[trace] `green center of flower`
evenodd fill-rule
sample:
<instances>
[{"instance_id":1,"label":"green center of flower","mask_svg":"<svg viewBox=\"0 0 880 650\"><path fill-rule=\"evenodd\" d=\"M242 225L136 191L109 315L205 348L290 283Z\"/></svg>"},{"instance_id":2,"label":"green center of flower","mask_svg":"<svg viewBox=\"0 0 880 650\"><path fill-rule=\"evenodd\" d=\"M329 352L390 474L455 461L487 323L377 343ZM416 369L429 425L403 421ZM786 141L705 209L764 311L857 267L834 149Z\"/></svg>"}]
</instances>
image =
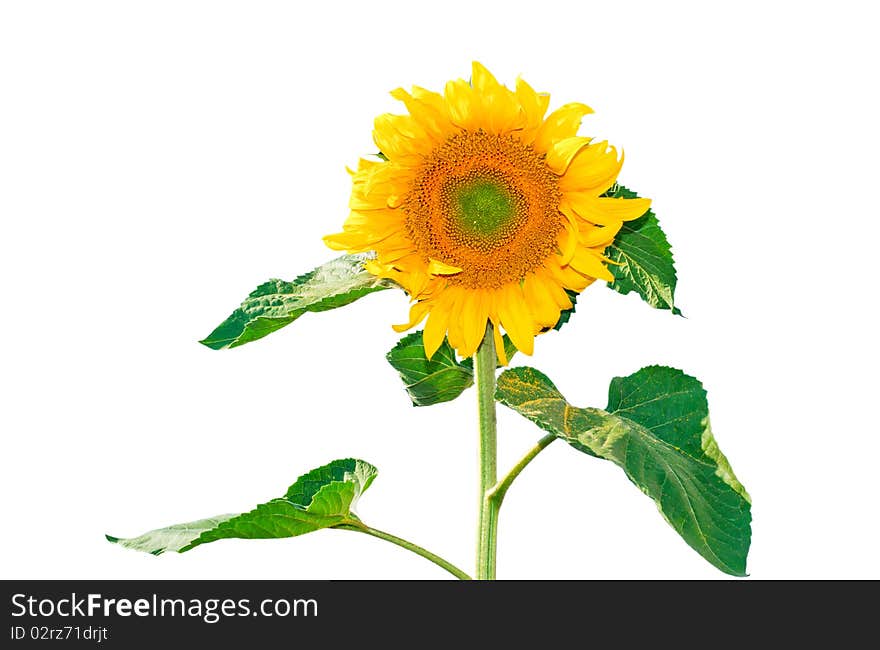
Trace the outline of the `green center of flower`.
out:
<instances>
[{"instance_id":1,"label":"green center of flower","mask_svg":"<svg viewBox=\"0 0 880 650\"><path fill-rule=\"evenodd\" d=\"M451 217L462 233L482 239L495 237L516 219L516 200L503 184L494 179L481 176L477 176L460 184L450 192L450 205Z\"/></svg>"}]
</instances>

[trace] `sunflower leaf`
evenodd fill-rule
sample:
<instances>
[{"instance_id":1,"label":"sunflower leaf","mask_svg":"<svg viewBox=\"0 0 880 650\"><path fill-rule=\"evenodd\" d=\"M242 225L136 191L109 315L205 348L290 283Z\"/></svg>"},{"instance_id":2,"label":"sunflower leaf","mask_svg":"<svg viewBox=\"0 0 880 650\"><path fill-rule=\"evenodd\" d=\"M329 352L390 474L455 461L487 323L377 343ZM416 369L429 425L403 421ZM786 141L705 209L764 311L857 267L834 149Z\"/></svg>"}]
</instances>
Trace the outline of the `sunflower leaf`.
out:
<instances>
[{"instance_id":1,"label":"sunflower leaf","mask_svg":"<svg viewBox=\"0 0 880 650\"><path fill-rule=\"evenodd\" d=\"M364 269L364 262L369 258L362 254L339 257L289 282L276 279L267 281L254 290L231 315L204 339L199 342L213 349L233 348L259 339L289 324L307 312L320 312L344 306L370 293L388 288L389 284L379 280Z\"/></svg>"},{"instance_id":2,"label":"sunflower leaf","mask_svg":"<svg viewBox=\"0 0 880 650\"><path fill-rule=\"evenodd\" d=\"M445 339L437 351L429 361L426 357L421 330L404 336L393 349L387 353L386 358L392 367L397 370L414 406L427 406L453 400L474 383L473 359L469 358L459 361L454 350ZM508 361L516 352L516 348L506 334L503 338Z\"/></svg>"},{"instance_id":3,"label":"sunflower leaf","mask_svg":"<svg viewBox=\"0 0 880 650\"><path fill-rule=\"evenodd\" d=\"M690 546L718 569L732 575L744 576L751 535L750 498L718 447L710 429L706 393L699 381L676 369L651 365L630 376L611 380L607 410L572 407L547 377L535 369L524 367L508 369L499 377L496 398L540 427L593 456L609 460L621 467L632 482L655 501L663 517Z\"/></svg>"},{"instance_id":4,"label":"sunflower leaf","mask_svg":"<svg viewBox=\"0 0 880 650\"><path fill-rule=\"evenodd\" d=\"M376 468L365 461L350 458L335 461L301 476L287 491L285 496L259 505L251 511L240 514L228 514L150 531L137 537L125 539L106 535L109 541L125 547L158 555L164 552L184 552L202 544L228 538L259 539L293 537L333 526L357 524L358 520L352 509L360 495L369 487L377 472Z\"/></svg>"},{"instance_id":5,"label":"sunflower leaf","mask_svg":"<svg viewBox=\"0 0 880 650\"><path fill-rule=\"evenodd\" d=\"M682 312L674 305L674 295L677 279L671 247L654 213L649 209L644 215L632 221L625 222L612 243L606 249L605 254L616 264L607 264L615 279L607 285L623 295L635 290L649 305L659 309L668 309L678 316ZM616 185L604 195L616 198L637 198L638 194L620 185Z\"/></svg>"},{"instance_id":6,"label":"sunflower leaf","mask_svg":"<svg viewBox=\"0 0 880 650\"><path fill-rule=\"evenodd\" d=\"M422 330L405 335L387 354L386 358L393 368L398 371L405 388L414 406L426 406L453 400L474 383L473 369L458 361L452 348L445 339L440 347L430 360L427 359L423 343Z\"/></svg>"}]
</instances>

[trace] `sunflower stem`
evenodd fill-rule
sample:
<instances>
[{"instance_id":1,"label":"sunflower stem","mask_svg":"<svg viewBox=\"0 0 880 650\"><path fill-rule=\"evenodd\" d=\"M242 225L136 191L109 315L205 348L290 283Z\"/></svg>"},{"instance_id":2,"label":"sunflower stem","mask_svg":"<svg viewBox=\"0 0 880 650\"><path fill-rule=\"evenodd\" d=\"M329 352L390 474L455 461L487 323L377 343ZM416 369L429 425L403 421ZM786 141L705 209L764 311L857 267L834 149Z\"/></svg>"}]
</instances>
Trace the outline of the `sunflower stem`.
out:
<instances>
[{"instance_id":1,"label":"sunflower stem","mask_svg":"<svg viewBox=\"0 0 880 650\"><path fill-rule=\"evenodd\" d=\"M432 562L450 573L461 580L471 580L471 577L463 571L451 563L437 555L413 543L391 534L368 526L359 522L358 523L346 524L336 527L340 529L349 530L364 533L392 543L410 551Z\"/></svg>"},{"instance_id":2,"label":"sunflower stem","mask_svg":"<svg viewBox=\"0 0 880 650\"><path fill-rule=\"evenodd\" d=\"M476 578L483 580L495 580L498 508L498 502L490 496L497 480L497 442L495 396L497 357L492 323L488 323L483 339L476 352L474 362L478 409L480 478Z\"/></svg>"},{"instance_id":3,"label":"sunflower stem","mask_svg":"<svg viewBox=\"0 0 880 650\"><path fill-rule=\"evenodd\" d=\"M508 473L502 480L487 493L487 499L496 502L496 509L500 510L504 498L508 490L513 482L527 465L544 449L556 439L556 435L551 433L540 439Z\"/></svg>"}]
</instances>

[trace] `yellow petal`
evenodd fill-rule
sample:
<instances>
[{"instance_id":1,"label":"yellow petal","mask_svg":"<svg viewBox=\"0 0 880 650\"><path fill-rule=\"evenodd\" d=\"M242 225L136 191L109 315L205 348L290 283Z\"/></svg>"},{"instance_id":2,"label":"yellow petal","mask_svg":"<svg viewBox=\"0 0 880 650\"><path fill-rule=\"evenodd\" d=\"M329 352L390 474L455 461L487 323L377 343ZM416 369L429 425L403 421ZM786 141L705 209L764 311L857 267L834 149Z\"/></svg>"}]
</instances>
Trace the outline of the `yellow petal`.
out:
<instances>
[{"instance_id":1,"label":"yellow petal","mask_svg":"<svg viewBox=\"0 0 880 650\"><path fill-rule=\"evenodd\" d=\"M413 86L411 92L414 99L424 105L430 107L442 115L448 120L449 115L446 102L442 94L428 90L419 86Z\"/></svg>"},{"instance_id":2,"label":"yellow petal","mask_svg":"<svg viewBox=\"0 0 880 650\"><path fill-rule=\"evenodd\" d=\"M591 248L603 248L612 242L622 226L622 222L617 222L611 225L603 226L594 225L588 228L581 228L579 239L581 245Z\"/></svg>"},{"instance_id":3,"label":"yellow petal","mask_svg":"<svg viewBox=\"0 0 880 650\"><path fill-rule=\"evenodd\" d=\"M517 349L529 356L533 353L535 329L534 322L530 316L526 307L526 302L522 290L518 284L509 285L503 292L501 292L499 308L499 314L501 322Z\"/></svg>"},{"instance_id":4,"label":"yellow petal","mask_svg":"<svg viewBox=\"0 0 880 650\"><path fill-rule=\"evenodd\" d=\"M387 264L393 264L399 268L402 261L406 260L412 253L411 249L412 245L407 241L398 241L402 238L392 236L387 239L382 241L382 246L377 255L377 259L380 263Z\"/></svg>"},{"instance_id":5,"label":"yellow petal","mask_svg":"<svg viewBox=\"0 0 880 650\"><path fill-rule=\"evenodd\" d=\"M378 262L374 259L364 261L364 268L370 273L379 277L383 277L393 271L393 266Z\"/></svg>"},{"instance_id":6,"label":"yellow petal","mask_svg":"<svg viewBox=\"0 0 880 650\"><path fill-rule=\"evenodd\" d=\"M650 209L651 203L651 199L645 198L634 198L630 199L605 197L598 197L596 201L600 209L604 212L612 215L616 218L625 221L633 220L642 216Z\"/></svg>"},{"instance_id":7,"label":"yellow petal","mask_svg":"<svg viewBox=\"0 0 880 650\"><path fill-rule=\"evenodd\" d=\"M583 275L608 281L613 281L613 276L607 268L603 265L602 261L597 253L591 249L579 248L571 262L570 266Z\"/></svg>"},{"instance_id":8,"label":"yellow petal","mask_svg":"<svg viewBox=\"0 0 880 650\"><path fill-rule=\"evenodd\" d=\"M413 299L420 299L426 292L431 280L431 276L420 271L413 271L408 273L405 283L402 284Z\"/></svg>"},{"instance_id":9,"label":"yellow petal","mask_svg":"<svg viewBox=\"0 0 880 650\"><path fill-rule=\"evenodd\" d=\"M483 94L492 94L504 88L491 73L487 68L477 61L472 61L472 68L471 84L478 93Z\"/></svg>"},{"instance_id":10,"label":"yellow petal","mask_svg":"<svg viewBox=\"0 0 880 650\"><path fill-rule=\"evenodd\" d=\"M453 127L446 112L434 102L428 102L418 98L399 87L391 92L392 97L403 102L412 117L436 143L441 143L451 134Z\"/></svg>"},{"instance_id":11,"label":"yellow petal","mask_svg":"<svg viewBox=\"0 0 880 650\"><path fill-rule=\"evenodd\" d=\"M605 226L611 226L621 222L598 209L593 202L597 197L582 193L571 193L564 193L559 205L559 208L562 213L567 215L571 214L592 224L597 224Z\"/></svg>"},{"instance_id":12,"label":"yellow petal","mask_svg":"<svg viewBox=\"0 0 880 650\"><path fill-rule=\"evenodd\" d=\"M434 145L433 139L428 138L424 130L411 117L388 114L383 114L374 119L373 139L380 151L390 160L407 164L418 163L422 156L429 154Z\"/></svg>"},{"instance_id":13,"label":"yellow petal","mask_svg":"<svg viewBox=\"0 0 880 650\"><path fill-rule=\"evenodd\" d=\"M378 166L359 170L353 179L353 193L378 204L384 201L391 203L390 197L403 194L408 191L412 181L412 172L406 168L391 164L382 163Z\"/></svg>"},{"instance_id":14,"label":"yellow petal","mask_svg":"<svg viewBox=\"0 0 880 650\"><path fill-rule=\"evenodd\" d=\"M404 215L399 211L384 208L380 209L353 209L350 213L343 226L345 230L381 230L387 227L392 226L401 231L404 224Z\"/></svg>"},{"instance_id":15,"label":"yellow petal","mask_svg":"<svg viewBox=\"0 0 880 650\"><path fill-rule=\"evenodd\" d=\"M343 232L325 236L323 240L326 245L333 250L356 252L362 252L368 249L369 244L361 233L351 232Z\"/></svg>"},{"instance_id":16,"label":"yellow petal","mask_svg":"<svg viewBox=\"0 0 880 650\"><path fill-rule=\"evenodd\" d=\"M387 208L387 196L374 194L369 196L355 190L352 193L349 199L348 207L354 210L366 210L383 209Z\"/></svg>"},{"instance_id":17,"label":"yellow petal","mask_svg":"<svg viewBox=\"0 0 880 650\"><path fill-rule=\"evenodd\" d=\"M530 312L539 326L543 328L553 327L559 320L560 311L549 292L545 287L543 281L534 274L527 275L523 284L523 292Z\"/></svg>"},{"instance_id":18,"label":"yellow petal","mask_svg":"<svg viewBox=\"0 0 880 650\"><path fill-rule=\"evenodd\" d=\"M619 222L635 219L645 214L651 206L651 199L641 198L627 199L621 198L597 197L583 193L570 193L563 194L561 205L567 203L582 218L593 223L612 226Z\"/></svg>"},{"instance_id":19,"label":"yellow petal","mask_svg":"<svg viewBox=\"0 0 880 650\"><path fill-rule=\"evenodd\" d=\"M469 290L464 292L461 298L462 302L461 321L463 337L463 346L459 350L460 354L465 357L473 356L480 343L486 328L487 316L482 290Z\"/></svg>"},{"instance_id":20,"label":"yellow petal","mask_svg":"<svg viewBox=\"0 0 880 650\"><path fill-rule=\"evenodd\" d=\"M410 308L409 321L404 324L391 325L396 332L402 332L412 328L419 324L424 319L428 312L429 308L427 302L415 302Z\"/></svg>"},{"instance_id":21,"label":"yellow petal","mask_svg":"<svg viewBox=\"0 0 880 650\"><path fill-rule=\"evenodd\" d=\"M475 98L481 105L482 122L480 126L490 133L499 134L505 134L522 127L524 123L524 115L514 93L498 82L492 74L479 62L473 61L472 66L472 72L471 83L475 91Z\"/></svg>"},{"instance_id":22,"label":"yellow petal","mask_svg":"<svg viewBox=\"0 0 880 650\"><path fill-rule=\"evenodd\" d=\"M546 264L544 268L561 286L579 293L592 283L595 279L594 277L581 274L570 265L565 267L561 267L551 264Z\"/></svg>"},{"instance_id":23,"label":"yellow petal","mask_svg":"<svg viewBox=\"0 0 880 650\"><path fill-rule=\"evenodd\" d=\"M578 238L579 227L575 219L567 212L562 212L566 218L566 222L564 222L565 229L560 235L560 239L565 239L564 244L562 247L562 254L559 263L562 266L569 264L577 248L579 237Z\"/></svg>"},{"instance_id":24,"label":"yellow petal","mask_svg":"<svg viewBox=\"0 0 880 650\"><path fill-rule=\"evenodd\" d=\"M454 275L462 272L461 268L448 264L432 258L429 261L427 272L434 275Z\"/></svg>"},{"instance_id":25,"label":"yellow petal","mask_svg":"<svg viewBox=\"0 0 880 650\"><path fill-rule=\"evenodd\" d=\"M501 366L505 366L509 363L504 344L503 336L500 329L500 326L494 325L492 329L498 362Z\"/></svg>"},{"instance_id":26,"label":"yellow petal","mask_svg":"<svg viewBox=\"0 0 880 650\"><path fill-rule=\"evenodd\" d=\"M559 186L562 191L588 192L598 195L603 193L613 185L619 174L624 161L623 153L619 159L615 147L610 147L606 141L593 143L579 151L568 167L564 175L560 178Z\"/></svg>"},{"instance_id":27,"label":"yellow petal","mask_svg":"<svg viewBox=\"0 0 880 650\"><path fill-rule=\"evenodd\" d=\"M517 78L515 94L524 113L524 123L522 129L516 135L526 144L532 144L536 134L541 125L549 103L550 97L548 93L538 93L527 83L522 78Z\"/></svg>"},{"instance_id":28,"label":"yellow petal","mask_svg":"<svg viewBox=\"0 0 880 650\"><path fill-rule=\"evenodd\" d=\"M435 303L428 317L423 333L423 343L425 350L426 357L430 360L434 354L439 348L446 336L449 314L447 308L443 305Z\"/></svg>"},{"instance_id":29,"label":"yellow petal","mask_svg":"<svg viewBox=\"0 0 880 650\"><path fill-rule=\"evenodd\" d=\"M553 277L553 275L543 268L540 268L535 271L535 274L542 283L545 289L546 289L556 305L559 311L570 309L573 307L572 301L561 285Z\"/></svg>"},{"instance_id":30,"label":"yellow petal","mask_svg":"<svg viewBox=\"0 0 880 650\"><path fill-rule=\"evenodd\" d=\"M557 142L550 147L546 155L546 161L547 167L557 175L561 175L565 173L571 161L581 149L587 146L590 142L590 138L575 136Z\"/></svg>"},{"instance_id":31,"label":"yellow petal","mask_svg":"<svg viewBox=\"0 0 880 650\"><path fill-rule=\"evenodd\" d=\"M540 153L547 152L555 143L576 135L583 117L593 112L592 108L580 103L570 103L562 106L550 114L538 130L533 143L533 148Z\"/></svg>"},{"instance_id":32,"label":"yellow petal","mask_svg":"<svg viewBox=\"0 0 880 650\"><path fill-rule=\"evenodd\" d=\"M460 128L468 130L475 130L480 118L479 109L475 102L474 95L474 89L464 80L459 79L446 83L444 94L452 123Z\"/></svg>"},{"instance_id":33,"label":"yellow petal","mask_svg":"<svg viewBox=\"0 0 880 650\"><path fill-rule=\"evenodd\" d=\"M362 237L362 245L382 241L395 236L395 241L387 243L389 247L398 241L402 230L402 222L397 215L384 214L379 211L362 211L352 210L342 227L343 232L350 233L356 233ZM403 245L410 245L407 241Z\"/></svg>"}]
</instances>

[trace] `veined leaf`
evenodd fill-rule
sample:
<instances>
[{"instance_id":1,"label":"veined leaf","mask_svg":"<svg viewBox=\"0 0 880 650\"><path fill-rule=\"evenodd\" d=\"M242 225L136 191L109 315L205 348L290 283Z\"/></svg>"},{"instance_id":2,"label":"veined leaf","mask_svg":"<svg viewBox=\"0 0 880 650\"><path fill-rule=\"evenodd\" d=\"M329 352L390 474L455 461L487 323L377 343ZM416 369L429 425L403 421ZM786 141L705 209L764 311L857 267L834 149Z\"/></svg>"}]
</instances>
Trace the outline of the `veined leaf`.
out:
<instances>
[{"instance_id":1,"label":"veined leaf","mask_svg":"<svg viewBox=\"0 0 880 650\"><path fill-rule=\"evenodd\" d=\"M200 342L213 349L233 348L261 338L289 324L307 312L319 312L337 308L351 303L363 296L390 287L387 282L379 280L364 269L364 262L369 259L366 253L339 257L290 282L274 279L267 281L254 290L234 312L210 334Z\"/></svg>"},{"instance_id":2,"label":"veined leaf","mask_svg":"<svg viewBox=\"0 0 880 650\"><path fill-rule=\"evenodd\" d=\"M426 406L453 400L474 383L473 361L470 357L459 362L454 350L445 339L441 345L430 360L426 358L421 330L404 336L394 348L387 353L386 358L399 374L414 406ZM508 361L517 350L506 334L503 338Z\"/></svg>"},{"instance_id":3,"label":"veined leaf","mask_svg":"<svg viewBox=\"0 0 880 650\"><path fill-rule=\"evenodd\" d=\"M698 380L672 368L651 365L630 376L612 380L607 410L572 407L548 378L537 370L525 367L506 370L498 379L497 399L549 432L594 456L612 461L622 468L631 481L655 501L662 515L689 545L720 570L733 575L744 576L751 534L750 498L719 449L710 429L705 391Z\"/></svg>"},{"instance_id":4,"label":"veined leaf","mask_svg":"<svg viewBox=\"0 0 880 650\"><path fill-rule=\"evenodd\" d=\"M125 547L150 553L157 556L165 552L179 552L203 533L214 529L222 523L237 516L236 514L226 514L191 522L176 524L160 529L153 530L134 538L122 539L105 534L107 540Z\"/></svg>"},{"instance_id":5,"label":"veined leaf","mask_svg":"<svg viewBox=\"0 0 880 650\"><path fill-rule=\"evenodd\" d=\"M256 539L293 537L325 528L358 522L352 510L361 494L369 487L377 472L376 468L363 460L345 459L331 462L300 477L287 491L284 497L271 500L246 513L235 515L224 515L154 530L134 538L125 539L107 536L108 541L156 555L169 551L184 552L202 544L228 538Z\"/></svg>"},{"instance_id":6,"label":"veined leaf","mask_svg":"<svg viewBox=\"0 0 880 650\"><path fill-rule=\"evenodd\" d=\"M651 306L661 309L668 309L678 315L682 314L674 303L674 295L677 279L671 247L654 213L650 209L646 214L632 221L625 222L612 243L606 249L605 253L615 264L607 264L615 280L608 283L609 287L623 294L635 291ZM637 194L620 185L617 185L604 195L619 198L636 198Z\"/></svg>"},{"instance_id":7,"label":"veined leaf","mask_svg":"<svg viewBox=\"0 0 880 650\"><path fill-rule=\"evenodd\" d=\"M474 382L473 370L459 362L456 358L455 352L445 339L430 361L426 358L421 330L409 334L401 339L398 343L386 356L387 360L398 372L414 406L423 406L436 404L455 399Z\"/></svg>"}]
</instances>

